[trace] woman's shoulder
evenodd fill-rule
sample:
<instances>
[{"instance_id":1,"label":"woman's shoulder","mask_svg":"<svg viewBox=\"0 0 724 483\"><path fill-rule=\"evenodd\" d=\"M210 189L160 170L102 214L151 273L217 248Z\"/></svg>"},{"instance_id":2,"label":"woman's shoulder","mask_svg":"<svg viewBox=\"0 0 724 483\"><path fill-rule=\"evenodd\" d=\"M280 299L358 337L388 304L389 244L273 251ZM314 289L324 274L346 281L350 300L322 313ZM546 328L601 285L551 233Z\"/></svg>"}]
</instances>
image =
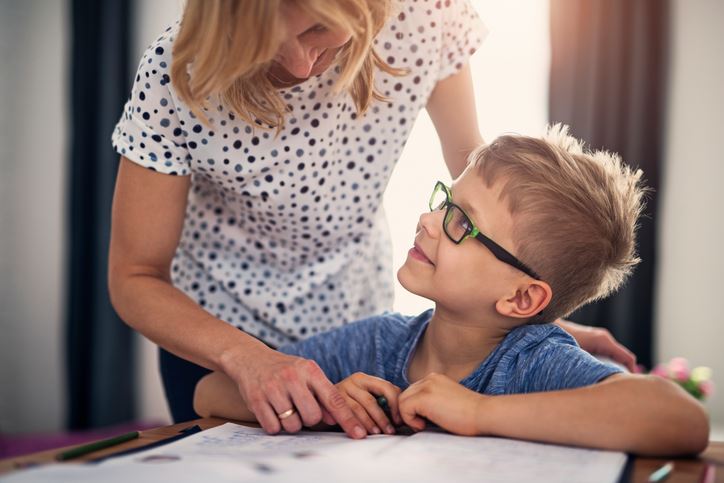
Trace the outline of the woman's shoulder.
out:
<instances>
[{"instance_id":1,"label":"woman's shoulder","mask_svg":"<svg viewBox=\"0 0 724 483\"><path fill-rule=\"evenodd\" d=\"M172 60L173 44L177 35L180 24L178 20L175 23L169 26L154 39L145 49L139 61L135 82L141 82L145 79L151 79L152 77L161 76L163 84L170 86L170 79L169 74L171 67Z\"/></svg>"},{"instance_id":2,"label":"woman's shoulder","mask_svg":"<svg viewBox=\"0 0 724 483\"><path fill-rule=\"evenodd\" d=\"M393 67L407 69L411 74L411 78L421 83L429 77L436 81L457 72L484 40L487 30L469 0L441 0L421 1L403 0L396 3L386 25L375 40L375 46L382 59Z\"/></svg>"}]
</instances>

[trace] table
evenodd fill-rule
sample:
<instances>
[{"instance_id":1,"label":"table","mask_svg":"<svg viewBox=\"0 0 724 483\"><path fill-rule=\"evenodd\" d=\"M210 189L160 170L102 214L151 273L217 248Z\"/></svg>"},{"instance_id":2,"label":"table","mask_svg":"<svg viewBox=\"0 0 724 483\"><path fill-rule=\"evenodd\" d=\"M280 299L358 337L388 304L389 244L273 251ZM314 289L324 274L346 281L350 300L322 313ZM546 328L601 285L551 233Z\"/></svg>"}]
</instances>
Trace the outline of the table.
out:
<instances>
[{"instance_id":1,"label":"table","mask_svg":"<svg viewBox=\"0 0 724 483\"><path fill-rule=\"evenodd\" d=\"M157 428L150 430L142 431L139 438L131 441L72 460L76 462L90 460L109 455L129 449L144 446L163 439L178 435L180 431L197 424L203 429L208 429L229 422L233 422L254 427L260 427L253 424L217 418L203 418L187 422ZM674 459L675 468L665 483L698 482L705 463L710 463L717 466L717 482L724 483L724 442L711 442L707 449L697 458L682 458ZM0 460L0 475L23 467L29 464L41 464L54 462L56 453L72 448L72 447L58 448L28 455ZM630 482L646 482L650 473L668 461L669 459L638 457L633 460Z\"/></svg>"}]
</instances>

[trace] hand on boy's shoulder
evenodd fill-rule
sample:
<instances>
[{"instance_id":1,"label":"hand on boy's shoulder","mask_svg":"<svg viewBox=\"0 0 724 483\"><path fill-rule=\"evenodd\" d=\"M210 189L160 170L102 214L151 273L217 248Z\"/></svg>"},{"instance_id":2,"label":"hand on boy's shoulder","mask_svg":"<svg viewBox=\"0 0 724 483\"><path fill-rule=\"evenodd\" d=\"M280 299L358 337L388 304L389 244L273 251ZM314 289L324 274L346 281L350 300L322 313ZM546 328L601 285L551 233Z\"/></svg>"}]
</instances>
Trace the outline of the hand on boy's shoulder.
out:
<instances>
[{"instance_id":1,"label":"hand on boy's shoulder","mask_svg":"<svg viewBox=\"0 0 724 483\"><path fill-rule=\"evenodd\" d=\"M613 374L622 372L620 368L598 360L580 347L572 337L553 323L537 326L528 326L522 334L514 358L510 358L512 367L503 368L509 370L508 386L504 389L507 394L536 392L569 389L591 385Z\"/></svg>"},{"instance_id":2,"label":"hand on boy's shoulder","mask_svg":"<svg viewBox=\"0 0 724 483\"><path fill-rule=\"evenodd\" d=\"M555 323L568 333L573 336L577 343L585 350L592 354L601 355L608 357L617 363L626 367L629 371L634 372L636 364L636 355L619 342L618 342L608 330L604 328L583 325L561 319Z\"/></svg>"}]
</instances>

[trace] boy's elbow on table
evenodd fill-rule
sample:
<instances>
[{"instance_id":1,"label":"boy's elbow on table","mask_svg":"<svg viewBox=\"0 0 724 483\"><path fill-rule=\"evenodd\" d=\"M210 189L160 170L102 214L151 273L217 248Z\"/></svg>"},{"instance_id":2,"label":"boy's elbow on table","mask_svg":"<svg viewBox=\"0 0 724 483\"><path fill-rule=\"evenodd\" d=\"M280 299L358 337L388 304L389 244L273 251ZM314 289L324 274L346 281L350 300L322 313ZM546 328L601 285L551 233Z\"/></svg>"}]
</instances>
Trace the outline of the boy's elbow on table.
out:
<instances>
[{"instance_id":1,"label":"boy's elbow on table","mask_svg":"<svg viewBox=\"0 0 724 483\"><path fill-rule=\"evenodd\" d=\"M647 394L643 403L642 412L654 416L653 420L649 426L650 430L637 432L640 437L636 438L632 442L631 452L639 454L648 454L661 456L691 454L698 454L705 450L708 444L710 427L708 415L703 405L696 400L675 383L656 376L641 376L640 382L647 385Z\"/></svg>"},{"instance_id":2,"label":"boy's elbow on table","mask_svg":"<svg viewBox=\"0 0 724 483\"><path fill-rule=\"evenodd\" d=\"M682 445L681 452L687 454L698 454L704 451L709 443L710 424L708 413L702 404L687 393L678 385L670 381L657 377L659 384L668 386L666 389L672 393L672 400L675 396L679 401L676 406L681 419L681 425L682 431L679 436Z\"/></svg>"},{"instance_id":3,"label":"boy's elbow on table","mask_svg":"<svg viewBox=\"0 0 724 483\"><path fill-rule=\"evenodd\" d=\"M204 418L212 416L209 401L209 396L208 380L204 376L197 384L194 392L193 403L193 409L199 416Z\"/></svg>"},{"instance_id":4,"label":"boy's elbow on table","mask_svg":"<svg viewBox=\"0 0 724 483\"><path fill-rule=\"evenodd\" d=\"M227 376L220 372L214 372L201 378L197 384L194 392L193 403L194 410L200 417L221 417L241 421L252 422L256 421L256 417L248 408L233 381Z\"/></svg>"}]
</instances>

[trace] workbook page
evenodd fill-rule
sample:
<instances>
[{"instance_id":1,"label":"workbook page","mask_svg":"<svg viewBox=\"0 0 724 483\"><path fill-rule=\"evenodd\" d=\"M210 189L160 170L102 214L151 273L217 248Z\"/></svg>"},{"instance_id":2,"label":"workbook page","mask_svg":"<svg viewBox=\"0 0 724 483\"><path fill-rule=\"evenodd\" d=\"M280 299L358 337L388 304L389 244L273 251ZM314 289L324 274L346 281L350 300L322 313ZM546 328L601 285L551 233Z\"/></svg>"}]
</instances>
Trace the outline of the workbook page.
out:
<instances>
[{"instance_id":1,"label":"workbook page","mask_svg":"<svg viewBox=\"0 0 724 483\"><path fill-rule=\"evenodd\" d=\"M15 482L74 481L79 483L97 481L126 483L130 481L137 483L156 481L160 478L177 483L215 481L297 482L301 483L393 481L422 483L446 481L467 482L517 482L524 481L549 482L572 481L583 483L616 482L626 462L626 454L542 444L499 438L457 436L438 431L425 431L409 436L375 435L362 440L352 440L342 433L304 431L296 434L268 435L260 429L227 423L155 449L108 460L96 465L57 465L13 474L1 481Z\"/></svg>"}]
</instances>

